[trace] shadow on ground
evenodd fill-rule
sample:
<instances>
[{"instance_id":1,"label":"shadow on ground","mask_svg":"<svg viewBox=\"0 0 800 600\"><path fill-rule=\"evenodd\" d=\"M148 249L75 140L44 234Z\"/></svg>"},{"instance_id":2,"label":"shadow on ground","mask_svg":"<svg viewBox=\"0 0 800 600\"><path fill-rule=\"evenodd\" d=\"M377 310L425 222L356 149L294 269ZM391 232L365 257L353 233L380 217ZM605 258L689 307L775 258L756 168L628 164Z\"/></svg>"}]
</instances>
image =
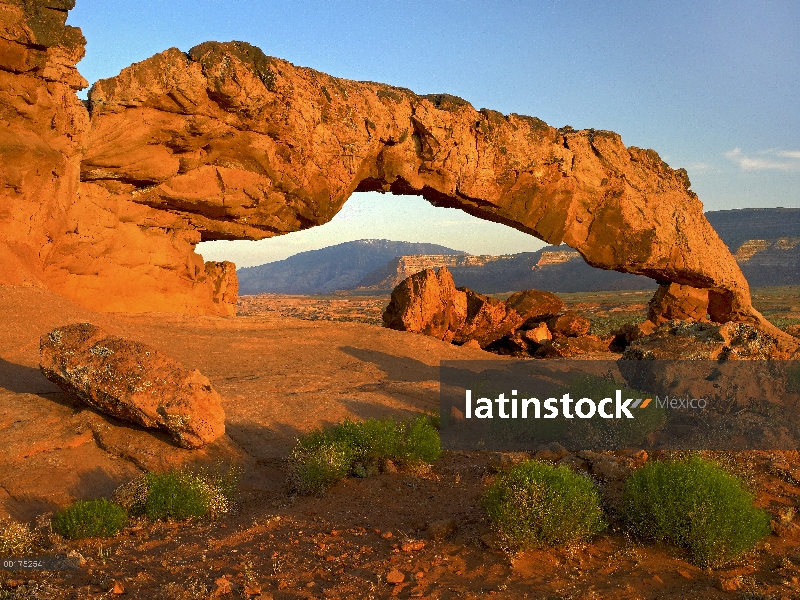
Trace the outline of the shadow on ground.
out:
<instances>
[{"instance_id":1,"label":"shadow on ground","mask_svg":"<svg viewBox=\"0 0 800 600\"><path fill-rule=\"evenodd\" d=\"M439 380L439 367L429 365L421 361L407 357L401 357L377 351L358 348L350 346L343 346L338 348L343 352L359 360L372 363L382 370L390 380L411 383Z\"/></svg>"},{"instance_id":2,"label":"shadow on ground","mask_svg":"<svg viewBox=\"0 0 800 600\"><path fill-rule=\"evenodd\" d=\"M0 358L0 387L15 393L27 393L40 395L58 393L62 390L43 376L39 369L17 364Z\"/></svg>"}]
</instances>

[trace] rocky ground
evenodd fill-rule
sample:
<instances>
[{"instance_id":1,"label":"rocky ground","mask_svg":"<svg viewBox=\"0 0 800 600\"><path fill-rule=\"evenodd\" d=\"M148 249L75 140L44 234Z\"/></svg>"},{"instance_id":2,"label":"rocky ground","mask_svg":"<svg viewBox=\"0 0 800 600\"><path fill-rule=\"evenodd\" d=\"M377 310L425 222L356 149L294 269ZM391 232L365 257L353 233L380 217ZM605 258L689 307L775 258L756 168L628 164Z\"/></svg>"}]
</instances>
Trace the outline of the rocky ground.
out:
<instances>
[{"instance_id":1,"label":"rocky ground","mask_svg":"<svg viewBox=\"0 0 800 600\"><path fill-rule=\"evenodd\" d=\"M240 296L237 306L239 316L251 316L270 313L307 320L350 321L381 325L381 316L390 298L390 294L362 295L352 293L336 295L313 295L262 294L251 296ZM647 316L648 303L653 294L651 290L638 291L581 292L556 294L564 301L567 310L575 312L589 319L592 323L592 333L605 336L623 323L643 321ZM785 330L793 325L800 325L800 286L760 287L753 291L754 306L780 328ZM509 293L492 295L499 299L504 300L510 297Z\"/></svg>"},{"instance_id":2,"label":"rocky ground","mask_svg":"<svg viewBox=\"0 0 800 600\"><path fill-rule=\"evenodd\" d=\"M121 315L92 313L39 288L0 286L0 430L0 515L29 523L42 534L41 553L78 551L85 561L77 572L0 571L0 597L19 598L336 598L401 597L470 598L491 595L498 598L800 598L800 545L793 510L800 504L800 456L794 453L755 452L721 455L731 468L744 475L757 494L757 504L774 513L777 531L741 563L722 570L702 570L690 564L678 549L639 544L616 526L587 545L572 549L510 554L499 546L479 506L480 495L500 467L515 457L495 454L449 452L427 473L383 473L373 478L347 480L322 498L293 497L285 487L285 456L298 433L347 418L402 416L438 408L438 362L442 359L476 358L503 361L501 356L360 322L334 322L338 317L377 314L379 298L327 299L316 320L284 316L281 311L302 307L311 314L311 300L279 298L279 310L255 310L270 298L242 299L243 317L205 317L159 314ZM148 344L207 375L224 400L227 435L200 451L177 448L167 436L135 428L88 410L45 379L38 371L38 336L61 324L89 321L112 333ZM46 515L74 499L104 496L143 471L210 463L233 462L243 467L239 512L213 521L185 524L136 522L114 539L67 542L50 534ZM638 465L644 457L582 454L569 459L598 478L605 501L612 510L621 490L619 473ZM586 309L612 318L623 303L630 314L643 309L644 299L621 302L580 297ZM795 307L791 294L779 302ZM620 469L607 469L610 460Z\"/></svg>"}]
</instances>

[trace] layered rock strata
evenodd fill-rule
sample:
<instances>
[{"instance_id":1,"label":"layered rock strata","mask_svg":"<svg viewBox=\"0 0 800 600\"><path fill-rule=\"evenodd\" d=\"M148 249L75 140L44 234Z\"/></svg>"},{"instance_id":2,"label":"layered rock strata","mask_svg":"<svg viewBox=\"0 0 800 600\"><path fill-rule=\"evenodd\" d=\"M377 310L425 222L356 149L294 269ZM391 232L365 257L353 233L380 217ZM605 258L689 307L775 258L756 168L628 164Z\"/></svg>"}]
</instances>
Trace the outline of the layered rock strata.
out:
<instances>
[{"instance_id":1,"label":"layered rock strata","mask_svg":"<svg viewBox=\"0 0 800 600\"><path fill-rule=\"evenodd\" d=\"M117 77L96 82L89 95L90 121L72 92L84 84L73 67L84 50L79 31L63 26L70 0L5 1L3 5L3 75L6 87L28 86L20 97L3 93L3 118L12 139L3 144L23 147L16 172L5 168L3 179L13 209L3 214L2 238L15 255L17 279L31 277L85 305L106 310L166 309L187 312L231 313L231 304L215 295L217 268L207 269L193 247L201 240L260 239L327 223L355 190L421 195L435 205L458 208L483 219L503 223L554 244L570 244L591 265L709 290L709 314L714 322L741 321L772 328L751 305L748 286L734 258L706 220L684 170L672 170L654 151L624 146L619 135L609 131L557 129L535 118L474 108L466 101L446 94L422 96L395 86L339 79L271 57L245 42L206 42L185 53L173 48L123 70Z\"/></svg>"},{"instance_id":2,"label":"layered rock strata","mask_svg":"<svg viewBox=\"0 0 800 600\"><path fill-rule=\"evenodd\" d=\"M219 438L225 431L225 417L220 398L206 377L196 370L188 370L176 361L148 345L108 335L94 325L82 323L57 328L41 337L40 346L40 369L47 378L95 409L124 421L145 427L161 429L169 433L180 447L198 448Z\"/></svg>"}]
</instances>

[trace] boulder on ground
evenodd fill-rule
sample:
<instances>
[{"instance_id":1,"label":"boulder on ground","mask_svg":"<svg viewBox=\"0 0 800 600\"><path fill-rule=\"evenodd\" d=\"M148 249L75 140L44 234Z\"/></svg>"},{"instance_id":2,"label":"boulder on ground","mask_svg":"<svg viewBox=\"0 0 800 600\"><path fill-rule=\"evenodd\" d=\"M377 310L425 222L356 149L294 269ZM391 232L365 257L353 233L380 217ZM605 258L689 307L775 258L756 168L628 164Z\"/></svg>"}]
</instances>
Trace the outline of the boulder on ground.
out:
<instances>
[{"instance_id":1,"label":"boulder on ground","mask_svg":"<svg viewBox=\"0 0 800 600\"><path fill-rule=\"evenodd\" d=\"M532 320L539 315L546 316L559 306L560 300L552 294L530 290L514 294L505 302L473 291L467 288L456 288L449 270L442 266L438 272L431 268L419 272L405 279L393 290L390 302L383 314L384 325L392 329L420 333L459 344L476 341L481 347L485 347L520 328L526 320Z\"/></svg>"},{"instance_id":2,"label":"boulder on ground","mask_svg":"<svg viewBox=\"0 0 800 600\"><path fill-rule=\"evenodd\" d=\"M75 395L93 408L122 420L150 428L158 428L169 432L179 445L186 448L198 448L221 437L225 431L225 417L220 398L206 377L196 370L189 370L176 361L148 345L108 335L93 324L81 323L57 328L40 339L40 369L45 376L67 392Z\"/></svg>"},{"instance_id":3,"label":"boulder on ground","mask_svg":"<svg viewBox=\"0 0 800 600\"><path fill-rule=\"evenodd\" d=\"M437 273L430 268L412 275L403 281L393 290L391 300L383 315L384 324L389 328L425 334L461 345L477 345L486 350L499 354L518 356L564 357L597 352L609 352L610 341L587 335L590 325L589 320L573 312L557 314L564 306L563 302L552 293L535 290L527 290L515 293L505 301L481 294L464 287L456 289L451 274L445 266ZM572 341L555 343L555 338Z\"/></svg>"},{"instance_id":4,"label":"boulder on ground","mask_svg":"<svg viewBox=\"0 0 800 600\"><path fill-rule=\"evenodd\" d=\"M524 329L530 329L535 327L542 322L560 313L564 307L564 302L557 296L550 292L531 289L517 292L508 298L505 302L506 307L512 309L520 315L524 320L522 327Z\"/></svg>"},{"instance_id":5,"label":"boulder on ground","mask_svg":"<svg viewBox=\"0 0 800 600\"><path fill-rule=\"evenodd\" d=\"M548 327L555 337L579 337L587 334L591 324L589 320L571 311L569 311L552 318L547 321Z\"/></svg>"},{"instance_id":6,"label":"boulder on ground","mask_svg":"<svg viewBox=\"0 0 800 600\"><path fill-rule=\"evenodd\" d=\"M466 294L467 304L467 314L465 322L455 335L455 342L460 343L472 339L477 340L481 347L485 347L518 329L523 323L523 318L514 310L509 308L505 302L492 297L480 294L468 288L458 288Z\"/></svg>"},{"instance_id":7,"label":"boulder on ground","mask_svg":"<svg viewBox=\"0 0 800 600\"><path fill-rule=\"evenodd\" d=\"M661 284L649 303L648 320L657 325L673 320L708 321L707 315L709 307L709 290L696 288L691 286L674 283Z\"/></svg>"},{"instance_id":8,"label":"boulder on ground","mask_svg":"<svg viewBox=\"0 0 800 600\"><path fill-rule=\"evenodd\" d=\"M393 290L390 302L383 314L383 320L386 327L397 330L421 333L447 341L451 341L464 322L467 316L467 295L462 291L456 289L451 275L447 267L441 267L438 273L432 268L425 269L405 279Z\"/></svg>"},{"instance_id":9,"label":"boulder on ground","mask_svg":"<svg viewBox=\"0 0 800 600\"><path fill-rule=\"evenodd\" d=\"M541 344L547 340L551 340L553 336L545 322L540 322L537 326L523 331L523 334L526 339L535 344Z\"/></svg>"}]
</instances>

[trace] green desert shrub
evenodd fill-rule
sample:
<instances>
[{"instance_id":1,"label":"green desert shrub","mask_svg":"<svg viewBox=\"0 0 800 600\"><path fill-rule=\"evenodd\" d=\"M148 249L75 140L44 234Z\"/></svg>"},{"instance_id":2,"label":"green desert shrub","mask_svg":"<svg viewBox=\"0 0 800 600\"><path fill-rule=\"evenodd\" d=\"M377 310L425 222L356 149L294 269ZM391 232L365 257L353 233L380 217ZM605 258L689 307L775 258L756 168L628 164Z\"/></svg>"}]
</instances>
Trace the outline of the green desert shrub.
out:
<instances>
[{"instance_id":1,"label":"green desert shrub","mask_svg":"<svg viewBox=\"0 0 800 600\"><path fill-rule=\"evenodd\" d=\"M432 417L422 416L409 421L399 422L392 419L371 419L361 422L347 420L331 428L314 430L298 439L289 456L291 486L300 494L320 494L337 482L351 474L362 477L375 473L385 461L391 460L405 466L417 466L434 462L441 454L439 434Z\"/></svg>"},{"instance_id":2,"label":"green desert shrub","mask_svg":"<svg viewBox=\"0 0 800 600\"><path fill-rule=\"evenodd\" d=\"M567 545L578 542L602 531L607 525L602 510L600 497L595 485L588 477L576 473L566 466L557 467L543 462L530 460L518 464L506 472L500 474L484 495L482 503L496 530L512 549L529 549L543 546Z\"/></svg>"},{"instance_id":3,"label":"green desert shrub","mask_svg":"<svg viewBox=\"0 0 800 600\"><path fill-rule=\"evenodd\" d=\"M153 520L164 520L168 519L183 520L208 516L217 516L231 511L233 507L240 473L236 467L230 467L225 473L218 467L215 471L201 470L196 473L186 470L174 470L158 473L147 473L117 489L112 496L112 500L124 507L132 514L138 516L144 515Z\"/></svg>"},{"instance_id":4,"label":"green desert shrub","mask_svg":"<svg viewBox=\"0 0 800 600\"><path fill-rule=\"evenodd\" d=\"M54 515L52 519L52 525L55 531L65 537L73 539L78 539L90 537L111 537L120 531L126 524L128 520L127 511L122 507L110 502L105 498L89 500L79 500Z\"/></svg>"},{"instance_id":5,"label":"green desert shrub","mask_svg":"<svg viewBox=\"0 0 800 600\"><path fill-rule=\"evenodd\" d=\"M208 503L207 490L193 474L180 471L169 471L161 473L150 473L146 475L147 496L143 506L143 512L151 520L165 520L169 519L182 520L202 517L208 513Z\"/></svg>"},{"instance_id":6,"label":"green desert shrub","mask_svg":"<svg viewBox=\"0 0 800 600\"><path fill-rule=\"evenodd\" d=\"M718 466L697 456L673 462L653 462L634 472L626 483L624 493L624 516L634 533L645 539L676 544L687 549L693 562L702 566L718 566L731 561L753 546L762 538L770 533L770 517L766 512L753 506L753 495L744 488L741 481Z\"/></svg>"},{"instance_id":7,"label":"green desert shrub","mask_svg":"<svg viewBox=\"0 0 800 600\"><path fill-rule=\"evenodd\" d=\"M592 316L589 317L590 325L589 334L604 338L621 333L629 325L637 325L647 319L642 315L615 315L606 317Z\"/></svg>"},{"instance_id":8,"label":"green desert shrub","mask_svg":"<svg viewBox=\"0 0 800 600\"><path fill-rule=\"evenodd\" d=\"M0 557L5 556L15 556L31 553L38 539L37 534L26 525L10 519L0 520Z\"/></svg>"}]
</instances>

